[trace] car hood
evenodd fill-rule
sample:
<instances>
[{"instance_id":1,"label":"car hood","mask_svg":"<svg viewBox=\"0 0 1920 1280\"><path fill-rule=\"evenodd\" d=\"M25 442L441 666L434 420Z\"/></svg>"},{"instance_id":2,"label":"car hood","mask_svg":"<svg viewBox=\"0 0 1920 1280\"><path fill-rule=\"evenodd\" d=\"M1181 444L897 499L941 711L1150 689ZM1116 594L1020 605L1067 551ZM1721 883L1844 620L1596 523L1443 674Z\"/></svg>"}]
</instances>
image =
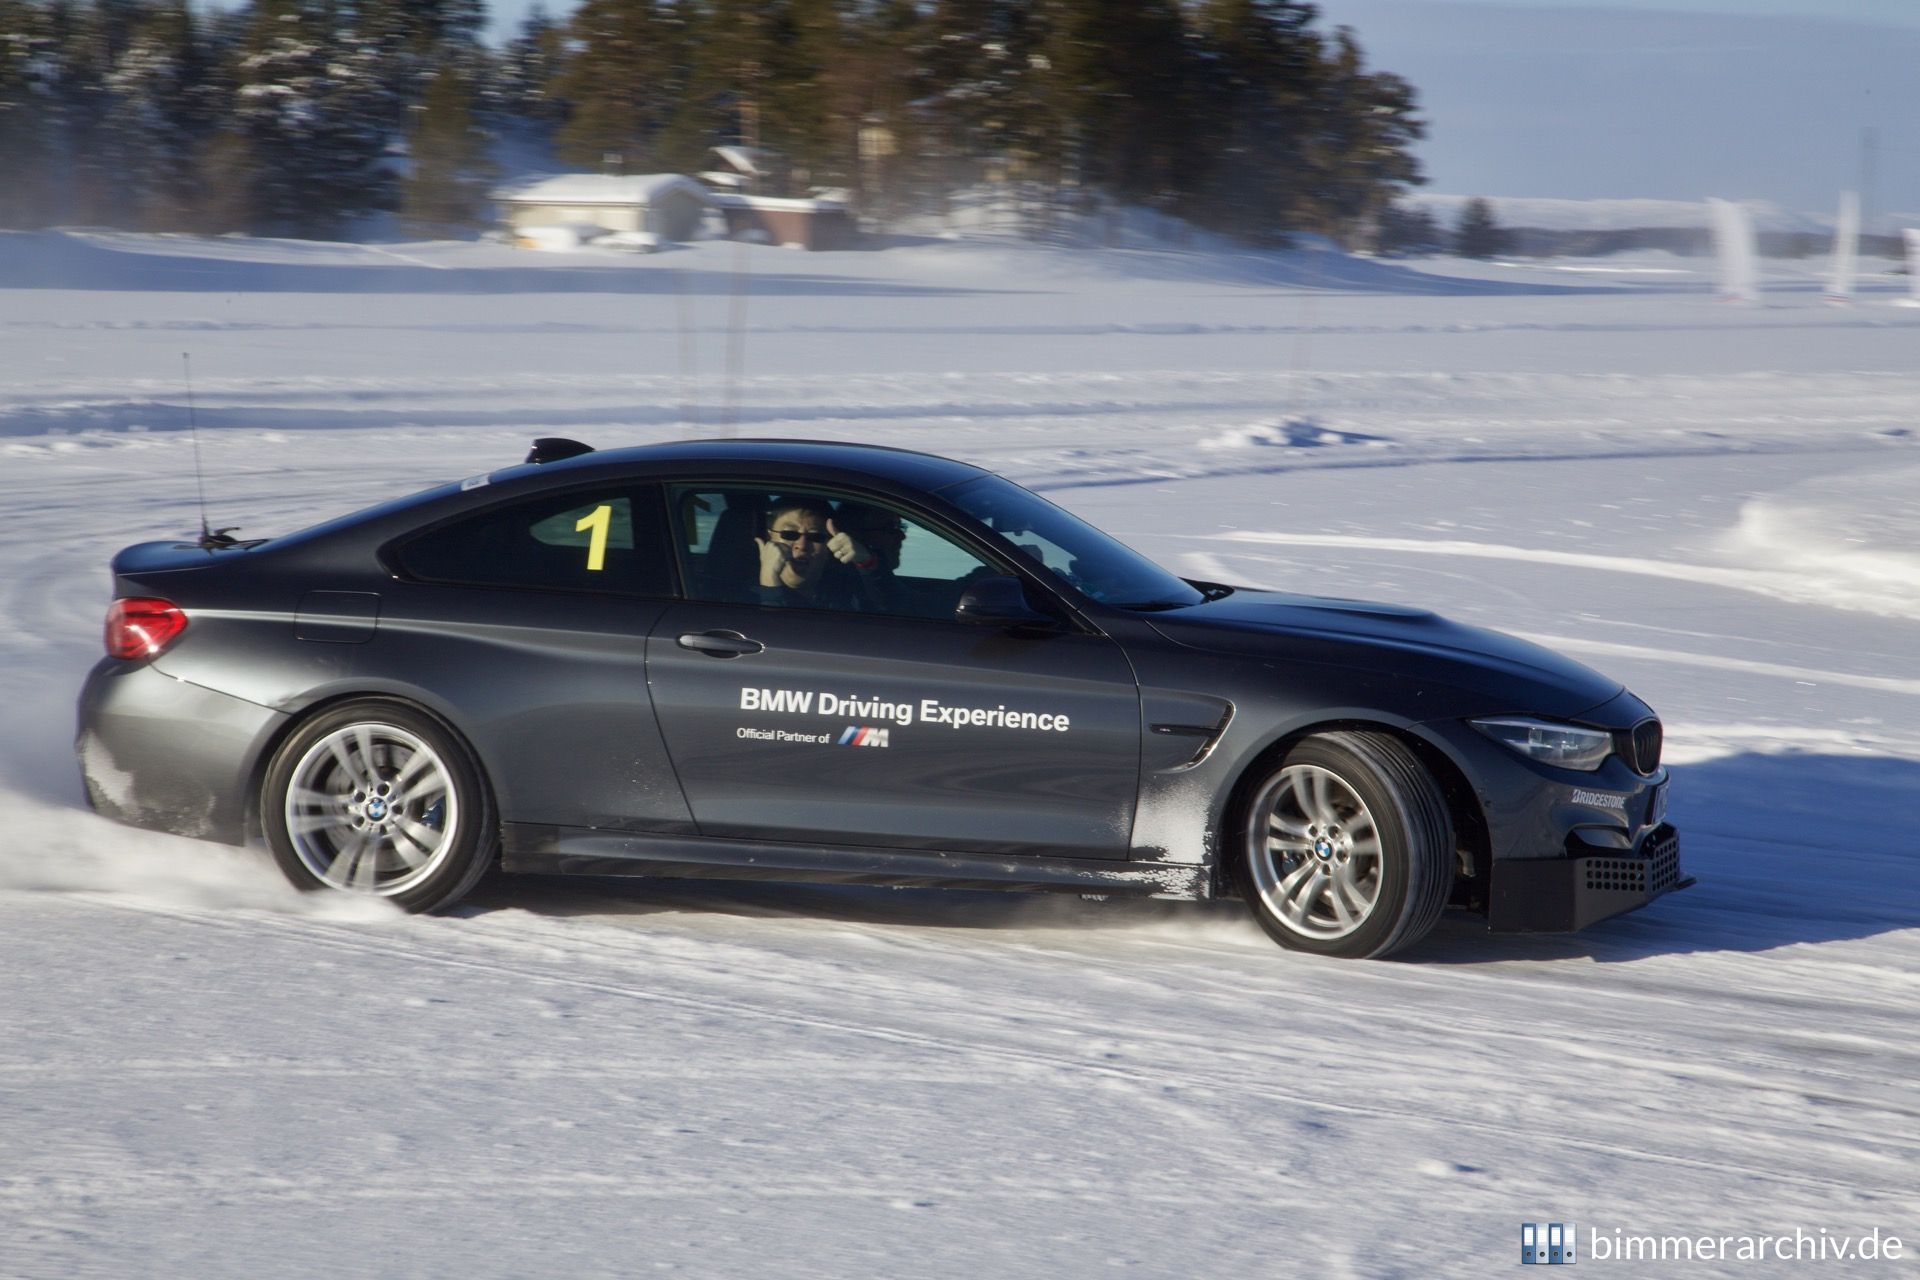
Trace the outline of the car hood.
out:
<instances>
[{"instance_id":1,"label":"car hood","mask_svg":"<svg viewBox=\"0 0 1920 1280\"><path fill-rule=\"evenodd\" d=\"M1372 602L1242 589L1222 599L1147 618L1152 627L1170 641L1199 650L1384 670L1413 681L1446 684L1486 698L1487 711L1571 717L1616 697L1624 689L1620 683L1544 647L1494 631L1460 624L1427 610Z\"/></svg>"}]
</instances>

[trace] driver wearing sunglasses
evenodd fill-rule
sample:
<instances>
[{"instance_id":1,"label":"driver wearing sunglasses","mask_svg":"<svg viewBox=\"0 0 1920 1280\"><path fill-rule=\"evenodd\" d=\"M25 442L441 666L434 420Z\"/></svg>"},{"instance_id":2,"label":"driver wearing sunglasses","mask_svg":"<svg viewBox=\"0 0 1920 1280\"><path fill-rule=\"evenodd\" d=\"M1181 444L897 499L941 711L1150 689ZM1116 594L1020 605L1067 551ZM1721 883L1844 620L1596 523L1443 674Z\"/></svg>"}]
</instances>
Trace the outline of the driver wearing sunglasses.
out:
<instances>
[{"instance_id":1,"label":"driver wearing sunglasses","mask_svg":"<svg viewBox=\"0 0 1920 1280\"><path fill-rule=\"evenodd\" d=\"M763 604L799 607L875 610L881 605L880 581L884 571L880 560L858 537L837 528L832 509L822 499L794 498L777 502L770 513L765 537L756 538L760 563L756 597Z\"/></svg>"}]
</instances>

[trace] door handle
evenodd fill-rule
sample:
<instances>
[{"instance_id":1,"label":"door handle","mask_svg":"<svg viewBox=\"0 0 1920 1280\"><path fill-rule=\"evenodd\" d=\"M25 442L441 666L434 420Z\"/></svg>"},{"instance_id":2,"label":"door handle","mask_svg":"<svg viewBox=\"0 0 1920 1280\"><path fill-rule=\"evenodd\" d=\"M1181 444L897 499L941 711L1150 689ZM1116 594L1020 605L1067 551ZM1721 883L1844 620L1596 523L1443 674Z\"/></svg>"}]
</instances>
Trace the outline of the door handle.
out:
<instances>
[{"instance_id":1,"label":"door handle","mask_svg":"<svg viewBox=\"0 0 1920 1280\"><path fill-rule=\"evenodd\" d=\"M763 643L750 639L737 632L721 630L699 633L686 633L679 636L677 642L680 647L697 651L716 658L731 658L763 652L766 647Z\"/></svg>"}]
</instances>

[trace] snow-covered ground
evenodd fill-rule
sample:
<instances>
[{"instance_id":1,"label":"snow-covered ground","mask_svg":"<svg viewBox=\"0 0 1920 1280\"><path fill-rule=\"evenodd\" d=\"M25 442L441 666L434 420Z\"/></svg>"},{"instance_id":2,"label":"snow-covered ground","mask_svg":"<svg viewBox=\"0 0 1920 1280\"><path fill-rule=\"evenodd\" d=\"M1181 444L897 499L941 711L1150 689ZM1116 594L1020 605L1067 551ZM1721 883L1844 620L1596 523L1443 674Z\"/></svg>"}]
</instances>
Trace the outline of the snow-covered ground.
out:
<instances>
[{"instance_id":1,"label":"snow-covered ground","mask_svg":"<svg viewBox=\"0 0 1920 1280\"><path fill-rule=\"evenodd\" d=\"M1511 1265L1520 1221L1573 1221L1586 1234L1902 1236L1907 1272L1920 1245L1920 854L1920 313L1889 307L1902 282L1870 271L1856 307L1821 304L1822 263L1776 264L1764 307L1717 305L1704 260L1596 261L1606 275L1527 266L928 243L839 255L706 243L637 258L442 244L365 247L93 234L0 237L0 1118L0 1276L1468 1276ZM532 435L569 434L606 446L723 432L879 441L950 454L1006 471L1190 575L1419 604L1543 640L1624 679L1665 714L1691 891L1570 938L1494 938L1460 918L1395 963L1327 962L1275 950L1235 904L1150 904L822 888L505 880L440 920L296 898L254 854L118 828L84 812L69 748L74 690L97 654L111 552L198 525L180 354L190 352L211 520L257 537L520 457ZM1782 1275L1846 1268L1834 1262L1628 1264L1581 1258L1624 1275Z\"/></svg>"}]
</instances>

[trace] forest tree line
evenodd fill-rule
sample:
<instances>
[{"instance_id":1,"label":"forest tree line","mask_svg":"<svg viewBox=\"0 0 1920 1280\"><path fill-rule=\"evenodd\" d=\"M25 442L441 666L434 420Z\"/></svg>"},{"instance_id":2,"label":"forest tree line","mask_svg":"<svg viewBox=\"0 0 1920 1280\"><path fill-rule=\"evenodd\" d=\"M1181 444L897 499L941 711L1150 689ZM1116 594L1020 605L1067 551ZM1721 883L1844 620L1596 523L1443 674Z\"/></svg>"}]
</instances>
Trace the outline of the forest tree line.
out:
<instances>
[{"instance_id":1,"label":"forest tree line","mask_svg":"<svg viewBox=\"0 0 1920 1280\"><path fill-rule=\"evenodd\" d=\"M562 21L535 10L503 47L487 45L482 0L263 0L212 11L180 0L0 0L0 226L105 225L147 230L337 238L374 213L395 212L410 232L442 235L483 226L500 155L546 157L566 168L635 173L700 171L717 143L750 145L783 157L788 194L842 188L875 219L934 207L950 193L989 180L1031 197L1039 209L1134 203L1260 243L1305 230L1366 246L1396 196L1422 179L1410 149L1424 129L1410 84L1368 66L1351 30L1323 30L1314 6L1294 0L586 0Z\"/></svg>"}]
</instances>

